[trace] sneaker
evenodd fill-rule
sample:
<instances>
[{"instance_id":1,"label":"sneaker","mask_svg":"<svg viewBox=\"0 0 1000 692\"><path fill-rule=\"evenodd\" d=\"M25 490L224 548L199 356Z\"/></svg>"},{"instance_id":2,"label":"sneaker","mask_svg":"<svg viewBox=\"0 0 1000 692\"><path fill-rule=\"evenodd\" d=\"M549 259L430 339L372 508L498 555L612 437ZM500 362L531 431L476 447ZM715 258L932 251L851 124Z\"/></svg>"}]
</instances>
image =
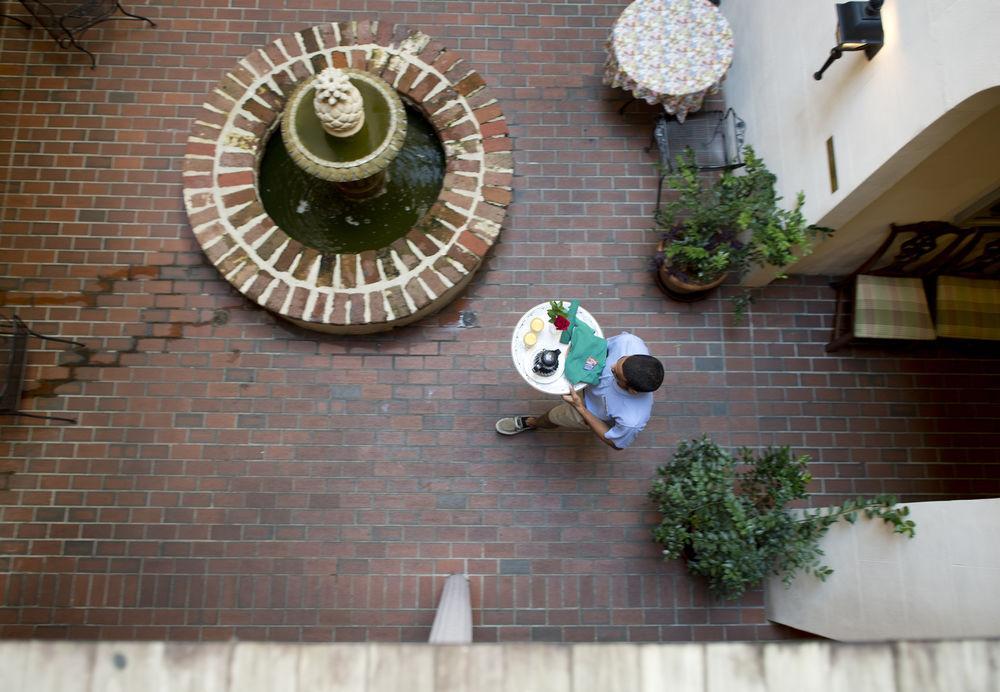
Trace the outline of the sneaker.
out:
<instances>
[{"instance_id":1,"label":"sneaker","mask_svg":"<svg viewBox=\"0 0 1000 692\"><path fill-rule=\"evenodd\" d=\"M537 428L527 425L527 416L518 416L514 417L506 417L499 420L495 426L497 433L505 435L515 435L527 431L535 430Z\"/></svg>"}]
</instances>

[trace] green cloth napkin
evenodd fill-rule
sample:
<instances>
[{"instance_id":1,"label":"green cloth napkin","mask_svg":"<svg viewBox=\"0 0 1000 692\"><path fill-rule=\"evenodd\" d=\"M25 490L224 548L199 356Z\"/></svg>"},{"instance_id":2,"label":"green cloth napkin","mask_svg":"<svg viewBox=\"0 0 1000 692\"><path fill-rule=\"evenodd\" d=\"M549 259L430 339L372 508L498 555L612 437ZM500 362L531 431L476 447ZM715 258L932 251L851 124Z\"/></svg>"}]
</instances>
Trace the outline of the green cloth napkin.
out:
<instances>
[{"instance_id":1,"label":"green cloth napkin","mask_svg":"<svg viewBox=\"0 0 1000 692\"><path fill-rule=\"evenodd\" d=\"M598 383L607 359L607 340L596 335L593 329L583 321L576 320L571 343L565 364L564 373L567 379L573 384L583 382L593 385Z\"/></svg>"}]
</instances>

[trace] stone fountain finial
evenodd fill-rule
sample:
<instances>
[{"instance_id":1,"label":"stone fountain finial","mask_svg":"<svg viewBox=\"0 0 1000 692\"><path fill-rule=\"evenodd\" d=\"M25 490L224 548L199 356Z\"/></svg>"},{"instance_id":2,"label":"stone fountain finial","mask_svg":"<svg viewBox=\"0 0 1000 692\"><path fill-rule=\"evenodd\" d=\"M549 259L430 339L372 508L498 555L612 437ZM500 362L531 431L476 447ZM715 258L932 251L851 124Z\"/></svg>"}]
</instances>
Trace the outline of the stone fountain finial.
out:
<instances>
[{"instance_id":1,"label":"stone fountain finial","mask_svg":"<svg viewBox=\"0 0 1000 692\"><path fill-rule=\"evenodd\" d=\"M314 105L316 114L325 132L335 137L348 137L357 133L364 125L364 111L362 98L360 92L351 82L347 74L336 68L327 68L318 74L315 80L315 90Z\"/></svg>"}]
</instances>

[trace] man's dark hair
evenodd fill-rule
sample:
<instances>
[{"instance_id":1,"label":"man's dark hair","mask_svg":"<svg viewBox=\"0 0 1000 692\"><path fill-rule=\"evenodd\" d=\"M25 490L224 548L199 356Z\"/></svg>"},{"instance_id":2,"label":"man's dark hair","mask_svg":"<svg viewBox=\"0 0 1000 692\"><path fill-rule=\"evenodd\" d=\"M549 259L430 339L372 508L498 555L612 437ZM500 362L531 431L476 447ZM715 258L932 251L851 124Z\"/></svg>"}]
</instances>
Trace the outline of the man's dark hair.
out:
<instances>
[{"instance_id":1,"label":"man's dark hair","mask_svg":"<svg viewBox=\"0 0 1000 692\"><path fill-rule=\"evenodd\" d=\"M630 388L640 392L652 392L657 390L662 384L664 377L664 368L660 361L654 357L647 355L632 355L625 359L622 368L624 377Z\"/></svg>"}]
</instances>

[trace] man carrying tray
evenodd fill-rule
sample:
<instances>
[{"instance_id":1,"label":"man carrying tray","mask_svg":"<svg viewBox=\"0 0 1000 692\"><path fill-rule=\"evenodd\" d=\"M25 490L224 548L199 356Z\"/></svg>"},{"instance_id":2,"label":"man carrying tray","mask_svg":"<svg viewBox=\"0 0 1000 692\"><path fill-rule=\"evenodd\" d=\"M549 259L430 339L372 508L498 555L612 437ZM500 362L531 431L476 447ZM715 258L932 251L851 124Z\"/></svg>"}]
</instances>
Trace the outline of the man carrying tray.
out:
<instances>
[{"instance_id":1,"label":"man carrying tray","mask_svg":"<svg viewBox=\"0 0 1000 692\"><path fill-rule=\"evenodd\" d=\"M606 340L606 359L597 381L585 389L582 397L571 384L569 393L562 395L563 401L541 416L518 416L502 418L495 425L497 432L504 435L513 435L532 430L562 428L577 430L591 430L602 442L615 449L626 449L650 419L654 393L661 386L664 376L664 369L660 361L650 355L645 343L627 331ZM584 336L579 333L581 323L577 323L573 336L574 344L570 350L571 355L575 349L587 364L592 358L578 350ZM569 361L566 373L571 382L583 381L586 376L572 377Z\"/></svg>"}]
</instances>

